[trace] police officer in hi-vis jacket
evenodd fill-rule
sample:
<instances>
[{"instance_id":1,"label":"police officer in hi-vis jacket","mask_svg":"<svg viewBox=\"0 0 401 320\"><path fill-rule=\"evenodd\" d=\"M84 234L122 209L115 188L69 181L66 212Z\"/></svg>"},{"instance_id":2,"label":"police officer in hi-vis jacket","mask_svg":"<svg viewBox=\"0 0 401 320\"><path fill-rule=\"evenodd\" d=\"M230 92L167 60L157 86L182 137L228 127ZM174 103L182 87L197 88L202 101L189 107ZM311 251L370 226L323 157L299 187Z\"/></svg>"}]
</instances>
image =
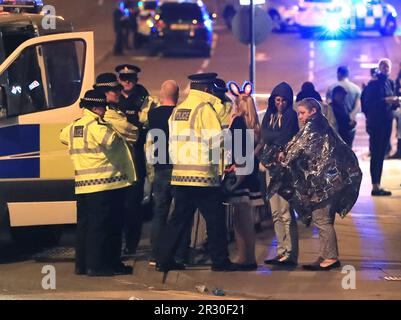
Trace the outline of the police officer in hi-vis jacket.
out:
<instances>
[{"instance_id":1,"label":"police officer in hi-vis jacket","mask_svg":"<svg viewBox=\"0 0 401 320\"><path fill-rule=\"evenodd\" d=\"M121 262L121 250L123 207L126 189L137 179L130 151L126 141L103 118L106 111L107 102L103 93L90 89L81 100L80 105L84 109L82 117L63 129L60 135L60 141L68 147L75 171L75 191L77 199L77 239L75 273L91 276L110 276L118 274L127 274L132 273L132 267L126 266Z\"/></svg>"}]
</instances>

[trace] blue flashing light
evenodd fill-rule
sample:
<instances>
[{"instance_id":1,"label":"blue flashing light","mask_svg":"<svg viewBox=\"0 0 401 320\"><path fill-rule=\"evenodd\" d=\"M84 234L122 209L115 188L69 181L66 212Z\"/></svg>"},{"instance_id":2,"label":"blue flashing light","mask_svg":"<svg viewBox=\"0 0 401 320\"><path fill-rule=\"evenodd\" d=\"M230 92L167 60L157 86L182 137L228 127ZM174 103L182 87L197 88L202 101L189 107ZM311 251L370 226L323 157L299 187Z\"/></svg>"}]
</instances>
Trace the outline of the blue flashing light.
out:
<instances>
[{"instance_id":1,"label":"blue flashing light","mask_svg":"<svg viewBox=\"0 0 401 320\"><path fill-rule=\"evenodd\" d=\"M326 23L326 27L328 31L335 32L339 31L341 27L340 21L338 19L334 18L329 18Z\"/></svg>"}]
</instances>

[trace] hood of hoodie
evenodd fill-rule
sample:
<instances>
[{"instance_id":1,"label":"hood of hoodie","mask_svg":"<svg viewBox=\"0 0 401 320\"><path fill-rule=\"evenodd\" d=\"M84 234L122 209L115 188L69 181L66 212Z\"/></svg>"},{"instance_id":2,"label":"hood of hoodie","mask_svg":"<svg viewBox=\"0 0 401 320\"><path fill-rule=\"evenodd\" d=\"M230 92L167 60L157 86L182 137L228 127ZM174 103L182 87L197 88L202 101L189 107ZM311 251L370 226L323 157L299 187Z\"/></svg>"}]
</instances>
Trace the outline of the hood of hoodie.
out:
<instances>
[{"instance_id":1,"label":"hood of hoodie","mask_svg":"<svg viewBox=\"0 0 401 320\"><path fill-rule=\"evenodd\" d=\"M293 107L293 103L294 97L293 91L291 87L288 83L285 82L281 82L283 83L278 84L273 90L270 97L269 96L268 102L269 112L271 109L271 112L276 112L277 110L275 106L274 100L276 96L280 96L284 98L284 99L288 101L286 108L286 109L291 108Z\"/></svg>"}]
</instances>

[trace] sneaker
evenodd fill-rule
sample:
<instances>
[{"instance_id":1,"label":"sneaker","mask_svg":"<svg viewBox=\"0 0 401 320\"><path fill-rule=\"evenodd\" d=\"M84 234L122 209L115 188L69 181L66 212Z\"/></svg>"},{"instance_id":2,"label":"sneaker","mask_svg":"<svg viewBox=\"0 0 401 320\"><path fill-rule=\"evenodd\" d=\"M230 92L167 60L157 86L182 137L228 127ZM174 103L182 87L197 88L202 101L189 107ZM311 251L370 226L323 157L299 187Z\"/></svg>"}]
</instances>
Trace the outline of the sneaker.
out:
<instances>
[{"instance_id":1,"label":"sneaker","mask_svg":"<svg viewBox=\"0 0 401 320\"><path fill-rule=\"evenodd\" d=\"M371 193L372 196L391 196L392 194L391 192L384 189L381 189L377 190L372 190Z\"/></svg>"},{"instance_id":2,"label":"sneaker","mask_svg":"<svg viewBox=\"0 0 401 320\"><path fill-rule=\"evenodd\" d=\"M288 258L284 260L279 260L277 264L276 265L276 266L291 267L297 267L297 262L295 262L291 260Z\"/></svg>"},{"instance_id":3,"label":"sneaker","mask_svg":"<svg viewBox=\"0 0 401 320\"><path fill-rule=\"evenodd\" d=\"M279 263L279 260L283 258L285 256L281 254L279 255L278 255L275 257L271 259L264 260L264 263L267 264L275 265Z\"/></svg>"}]
</instances>

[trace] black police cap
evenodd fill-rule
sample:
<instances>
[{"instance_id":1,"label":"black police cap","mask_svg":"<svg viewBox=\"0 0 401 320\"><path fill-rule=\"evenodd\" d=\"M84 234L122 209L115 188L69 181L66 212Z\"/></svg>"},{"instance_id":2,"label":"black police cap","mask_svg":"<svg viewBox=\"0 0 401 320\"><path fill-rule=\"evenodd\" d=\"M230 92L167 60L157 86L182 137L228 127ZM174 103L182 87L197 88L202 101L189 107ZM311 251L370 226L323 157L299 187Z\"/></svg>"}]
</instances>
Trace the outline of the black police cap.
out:
<instances>
[{"instance_id":1,"label":"black police cap","mask_svg":"<svg viewBox=\"0 0 401 320\"><path fill-rule=\"evenodd\" d=\"M89 109L95 107L105 107L107 106L107 102L103 92L102 92L98 90L88 90L80 101L80 104L79 104L81 108L87 108Z\"/></svg>"},{"instance_id":2,"label":"black police cap","mask_svg":"<svg viewBox=\"0 0 401 320\"><path fill-rule=\"evenodd\" d=\"M134 81L138 80L138 73L142 70L138 67L134 65L128 64L123 64L116 67L115 70L118 73L119 77L121 80Z\"/></svg>"},{"instance_id":3,"label":"black police cap","mask_svg":"<svg viewBox=\"0 0 401 320\"><path fill-rule=\"evenodd\" d=\"M212 83L216 80L217 74L218 73L197 73L199 74L195 74L188 76L188 78L192 83L203 84L208 84Z\"/></svg>"},{"instance_id":4,"label":"black police cap","mask_svg":"<svg viewBox=\"0 0 401 320\"><path fill-rule=\"evenodd\" d=\"M123 88L119 82L118 81L117 76L113 73L102 73L102 74L97 75L96 82L93 87L94 89L101 90L104 92L111 91L121 91Z\"/></svg>"}]
</instances>

